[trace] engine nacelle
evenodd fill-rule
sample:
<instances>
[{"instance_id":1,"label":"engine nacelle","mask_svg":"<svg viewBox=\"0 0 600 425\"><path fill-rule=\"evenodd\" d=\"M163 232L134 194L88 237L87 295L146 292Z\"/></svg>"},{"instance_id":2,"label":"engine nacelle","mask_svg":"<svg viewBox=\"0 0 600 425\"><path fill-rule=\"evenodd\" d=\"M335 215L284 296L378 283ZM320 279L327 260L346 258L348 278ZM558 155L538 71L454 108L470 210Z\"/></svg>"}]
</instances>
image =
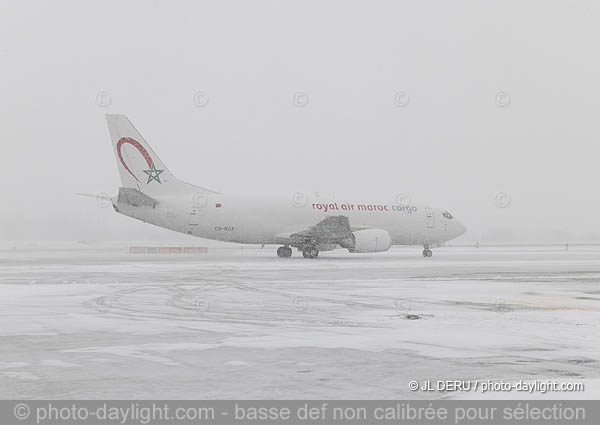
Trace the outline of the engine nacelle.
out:
<instances>
[{"instance_id":1,"label":"engine nacelle","mask_svg":"<svg viewBox=\"0 0 600 425\"><path fill-rule=\"evenodd\" d=\"M387 231L380 229L366 229L353 232L351 238L347 238L339 244L353 253L367 253L387 251L391 246L392 241L390 235Z\"/></svg>"}]
</instances>

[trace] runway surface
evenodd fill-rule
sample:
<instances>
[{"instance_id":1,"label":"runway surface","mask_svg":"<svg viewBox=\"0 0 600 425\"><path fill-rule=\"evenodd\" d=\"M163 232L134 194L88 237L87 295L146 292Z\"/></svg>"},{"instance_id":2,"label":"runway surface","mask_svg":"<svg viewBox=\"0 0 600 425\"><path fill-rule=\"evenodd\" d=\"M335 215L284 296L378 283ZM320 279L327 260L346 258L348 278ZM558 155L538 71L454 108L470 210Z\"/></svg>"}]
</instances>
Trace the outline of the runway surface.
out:
<instances>
[{"instance_id":1,"label":"runway surface","mask_svg":"<svg viewBox=\"0 0 600 425\"><path fill-rule=\"evenodd\" d=\"M439 248L432 258L422 258L419 248L394 249L382 254L351 254L339 249L308 261L295 252L293 259L277 259L272 246L262 249L220 249L197 255L128 254L127 245L42 245L0 250L0 398L170 398L313 398L536 398L544 395L514 392L410 391L409 382L431 380L554 380L585 383L585 392L545 394L553 398L597 398L600 394L600 249L591 247L565 248Z\"/></svg>"}]
</instances>

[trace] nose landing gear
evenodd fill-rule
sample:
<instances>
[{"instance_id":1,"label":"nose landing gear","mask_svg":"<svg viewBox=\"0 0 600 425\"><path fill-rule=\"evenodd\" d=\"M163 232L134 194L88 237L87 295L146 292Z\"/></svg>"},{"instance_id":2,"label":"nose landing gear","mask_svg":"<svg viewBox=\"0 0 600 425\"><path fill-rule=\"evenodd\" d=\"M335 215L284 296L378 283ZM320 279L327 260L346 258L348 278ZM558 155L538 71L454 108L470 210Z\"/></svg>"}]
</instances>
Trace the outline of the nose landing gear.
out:
<instances>
[{"instance_id":1,"label":"nose landing gear","mask_svg":"<svg viewBox=\"0 0 600 425\"><path fill-rule=\"evenodd\" d=\"M428 246L424 246L424 249L422 253L423 257L432 257L433 253L431 249L430 250Z\"/></svg>"},{"instance_id":2,"label":"nose landing gear","mask_svg":"<svg viewBox=\"0 0 600 425\"><path fill-rule=\"evenodd\" d=\"M277 256L281 258L287 258L291 257L292 253L292 248L288 246L282 246L277 249Z\"/></svg>"}]
</instances>

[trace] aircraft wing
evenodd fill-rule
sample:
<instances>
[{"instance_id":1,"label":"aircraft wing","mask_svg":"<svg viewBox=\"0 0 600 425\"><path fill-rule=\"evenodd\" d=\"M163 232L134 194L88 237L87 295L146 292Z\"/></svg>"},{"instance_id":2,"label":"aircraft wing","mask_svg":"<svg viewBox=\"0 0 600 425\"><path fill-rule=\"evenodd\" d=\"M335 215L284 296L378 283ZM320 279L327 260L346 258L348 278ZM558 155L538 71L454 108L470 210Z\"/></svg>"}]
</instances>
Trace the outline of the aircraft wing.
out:
<instances>
[{"instance_id":1,"label":"aircraft wing","mask_svg":"<svg viewBox=\"0 0 600 425\"><path fill-rule=\"evenodd\" d=\"M317 224L302 231L290 234L289 238L291 246L302 246L309 243L326 244L338 244L346 239L352 237L352 231L350 226L348 217L344 216L329 216Z\"/></svg>"}]
</instances>

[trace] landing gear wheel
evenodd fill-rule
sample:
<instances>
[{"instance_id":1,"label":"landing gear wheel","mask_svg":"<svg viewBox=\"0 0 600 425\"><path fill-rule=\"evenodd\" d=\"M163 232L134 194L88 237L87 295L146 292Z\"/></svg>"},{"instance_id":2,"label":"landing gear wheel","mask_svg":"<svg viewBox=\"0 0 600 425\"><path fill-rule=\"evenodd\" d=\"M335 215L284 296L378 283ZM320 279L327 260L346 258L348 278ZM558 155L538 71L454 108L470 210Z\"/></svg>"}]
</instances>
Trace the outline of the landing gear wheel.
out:
<instances>
[{"instance_id":1,"label":"landing gear wheel","mask_svg":"<svg viewBox=\"0 0 600 425\"><path fill-rule=\"evenodd\" d=\"M302 253L305 259L306 258L315 258L318 256L319 252L317 248L313 246L307 246L302 249Z\"/></svg>"},{"instance_id":2,"label":"landing gear wheel","mask_svg":"<svg viewBox=\"0 0 600 425\"><path fill-rule=\"evenodd\" d=\"M424 249L422 255L423 253L423 257L432 257L433 252L431 251L433 250L428 249Z\"/></svg>"},{"instance_id":3,"label":"landing gear wheel","mask_svg":"<svg viewBox=\"0 0 600 425\"><path fill-rule=\"evenodd\" d=\"M290 247L286 246L282 246L277 249L277 256L281 258L287 258L291 257L292 253L292 249Z\"/></svg>"}]
</instances>

